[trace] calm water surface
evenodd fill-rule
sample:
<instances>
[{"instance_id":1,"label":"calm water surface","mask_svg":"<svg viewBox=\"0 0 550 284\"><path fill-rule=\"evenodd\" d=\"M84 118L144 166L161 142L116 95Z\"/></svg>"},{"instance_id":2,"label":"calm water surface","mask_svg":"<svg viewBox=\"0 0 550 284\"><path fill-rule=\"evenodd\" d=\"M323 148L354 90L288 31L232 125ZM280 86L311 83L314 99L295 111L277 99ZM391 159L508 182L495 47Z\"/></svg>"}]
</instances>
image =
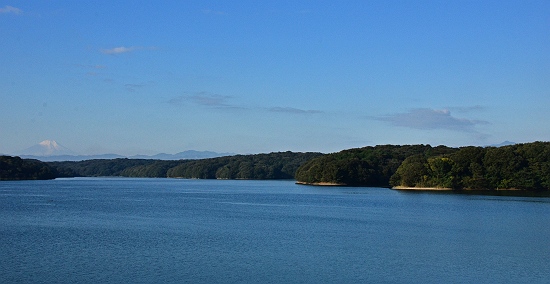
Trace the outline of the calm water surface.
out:
<instances>
[{"instance_id":1,"label":"calm water surface","mask_svg":"<svg viewBox=\"0 0 550 284\"><path fill-rule=\"evenodd\" d=\"M313 187L296 185L291 181L243 181L103 178L84 178L41 181L0 182L0 283L318 283L550 283L550 198L536 197L505 197L404 192L379 188Z\"/></svg>"}]
</instances>

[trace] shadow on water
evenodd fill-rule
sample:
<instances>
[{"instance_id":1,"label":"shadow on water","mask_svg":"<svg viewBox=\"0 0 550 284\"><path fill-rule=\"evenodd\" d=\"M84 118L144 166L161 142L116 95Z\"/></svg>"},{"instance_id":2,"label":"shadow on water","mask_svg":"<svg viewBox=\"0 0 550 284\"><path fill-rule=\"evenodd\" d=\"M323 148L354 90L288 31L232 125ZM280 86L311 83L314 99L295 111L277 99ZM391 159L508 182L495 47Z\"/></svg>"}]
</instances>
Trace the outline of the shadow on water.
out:
<instances>
[{"instance_id":1,"label":"shadow on water","mask_svg":"<svg viewBox=\"0 0 550 284\"><path fill-rule=\"evenodd\" d=\"M536 198L545 197L550 197L550 191L540 191L518 190L401 190L393 189L393 190L408 194L427 194L425 193L434 194L440 194L463 195L470 195L493 196L497 196L522 197L538 197Z\"/></svg>"}]
</instances>

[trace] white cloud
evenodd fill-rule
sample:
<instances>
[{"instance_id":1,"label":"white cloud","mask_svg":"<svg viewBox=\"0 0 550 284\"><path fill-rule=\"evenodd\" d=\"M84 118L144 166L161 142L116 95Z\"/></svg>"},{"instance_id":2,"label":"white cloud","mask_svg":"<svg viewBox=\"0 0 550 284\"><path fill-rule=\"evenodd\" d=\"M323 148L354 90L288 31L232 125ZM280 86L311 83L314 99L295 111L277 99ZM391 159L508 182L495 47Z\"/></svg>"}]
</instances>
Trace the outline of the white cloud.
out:
<instances>
[{"instance_id":1,"label":"white cloud","mask_svg":"<svg viewBox=\"0 0 550 284\"><path fill-rule=\"evenodd\" d=\"M109 49L101 49L100 52L104 54L115 55L120 54L127 53L139 50L157 50L158 48L159 47L151 46L152 47L134 46L128 47L120 46L122 47L117 47Z\"/></svg>"},{"instance_id":2,"label":"white cloud","mask_svg":"<svg viewBox=\"0 0 550 284\"><path fill-rule=\"evenodd\" d=\"M110 54L110 55L126 53L136 50L136 47L114 47L116 48L106 49L101 49L101 52L104 54Z\"/></svg>"},{"instance_id":3,"label":"white cloud","mask_svg":"<svg viewBox=\"0 0 550 284\"><path fill-rule=\"evenodd\" d=\"M0 8L0 13L4 14L5 13L21 14L22 12L22 10L18 8L11 6L6 5L4 8Z\"/></svg>"},{"instance_id":4,"label":"white cloud","mask_svg":"<svg viewBox=\"0 0 550 284\"><path fill-rule=\"evenodd\" d=\"M475 120L453 117L450 111L445 109L443 110L438 110L426 108L419 108L417 109L413 109L405 113L400 113L374 118L378 120L387 122L395 126L398 126L424 130L443 129L458 131L475 132L474 127L479 124L485 124L489 123L485 121Z\"/></svg>"}]
</instances>

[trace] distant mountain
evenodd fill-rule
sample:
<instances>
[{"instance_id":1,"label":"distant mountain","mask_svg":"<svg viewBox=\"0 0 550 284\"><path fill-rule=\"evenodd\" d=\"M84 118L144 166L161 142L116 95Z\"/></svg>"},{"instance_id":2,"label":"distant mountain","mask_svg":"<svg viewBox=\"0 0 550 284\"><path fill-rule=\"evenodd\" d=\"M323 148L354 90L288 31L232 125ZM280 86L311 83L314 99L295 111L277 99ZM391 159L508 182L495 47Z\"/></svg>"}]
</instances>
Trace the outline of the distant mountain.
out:
<instances>
[{"instance_id":1,"label":"distant mountain","mask_svg":"<svg viewBox=\"0 0 550 284\"><path fill-rule=\"evenodd\" d=\"M17 155L22 158L27 159L34 159L46 162L65 161L78 161L102 159L116 159L120 158L137 159L166 160L198 159L203 159L234 155L233 153L219 153L208 151L200 151L190 150L174 154L170 154L162 153L154 155L144 155L124 156L116 154L87 155Z\"/></svg>"},{"instance_id":2,"label":"distant mountain","mask_svg":"<svg viewBox=\"0 0 550 284\"><path fill-rule=\"evenodd\" d=\"M137 155L128 157L134 159L148 159L169 160L192 159L203 159L235 155L234 153L220 153L209 151L202 151L189 150L181 152L174 154L170 154L162 153L150 156L146 155Z\"/></svg>"},{"instance_id":3,"label":"distant mountain","mask_svg":"<svg viewBox=\"0 0 550 284\"><path fill-rule=\"evenodd\" d=\"M54 156L73 155L77 155L75 152L59 144L54 140L45 140L35 145L21 151L18 155L21 156L32 156L43 157Z\"/></svg>"},{"instance_id":4,"label":"distant mountain","mask_svg":"<svg viewBox=\"0 0 550 284\"><path fill-rule=\"evenodd\" d=\"M27 159L34 159L39 160L44 162L67 161L82 161L87 160L104 159L108 159L127 158L127 157L115 154L103 154L99 155L58 155L46 156L24 155L18 155L22 158Z\"/></svg>"},{"instance_id":5,"label":"distant mountain","mask_svg":"<svg viewBox=\"0 0 550 284\"><path fill-rule=\"evenodd\" d=\"M78 161L100 159L115 159L119 158L140 159L170 160L193 159L204 159L235 155L234 153L220 153L209 151L201 151L189 150L173 154L162 153L154 155L142 155L126 156L115 154L85 155L79 155L73 151L61 145L53 140L45 140L16 154L14 154L25 159L34 159L46 162L63 161Z\"/></svg>"},{"instance_id":6,"label":"distant mountain","mask_svg":"<svg viewBox=\"0 0 550 284\"><path fill-rule=\"evenodd\" d=\"M487 147L496 147L507 146L516 144L517 143L513 142L507 140L498 144L487 145Z\"/></svg>"}]
</instances>

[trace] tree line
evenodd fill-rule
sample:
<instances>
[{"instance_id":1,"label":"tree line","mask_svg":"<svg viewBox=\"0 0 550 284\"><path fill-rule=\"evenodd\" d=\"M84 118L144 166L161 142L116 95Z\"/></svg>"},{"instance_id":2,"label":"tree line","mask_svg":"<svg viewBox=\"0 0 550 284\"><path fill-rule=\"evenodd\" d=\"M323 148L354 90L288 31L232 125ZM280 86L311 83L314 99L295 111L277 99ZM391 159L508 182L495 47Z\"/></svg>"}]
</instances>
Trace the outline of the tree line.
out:
<instances>
[{"instance_id":1,"label":"tree line","mask_svg":"<svg viewBox=\"0 0 550 284\"><path fill-rule=\"evenodd\" d=\"M45 163L37 160L29 159L22 159L19 157L6 156L2 155L4 156L0 156L0 180L42 180L53 179L57 177L57 173L55 170Z\"/></svg>"},{"instance_id":2,"label":"tree line","mask_svg":"<svg viewBox=\"0 0 550 284\"><path fill-rule=\"evenodd\" d=\"M429 145L378 145L346 150L339 152L322 156L307 162L296 171L296 181L307 184L328 183L352 186L377 186L387 187L391 177L406 158L415 155L421 155L434 156L450 153L457 150L444 146L432 147Z\"/></svg>"},{"instance_id":3,"label":"tree line","mask_svg":"<svg viewBox=\"0 0 550 284\"><path fill-rule=\"evenodd\" d=\"M239 155L192 161L186 162L169 169L167 172L168 177L196 178L205 179L294 179L296 170L304 163L313 158L323 155L319 153L297 153L288 151L266 154L244 155Z\"/></svg>"},{"instance_id":4,"label":"tree line","mask_svg":"<svg viewBox=\"0 0 550 284\"><path fill-rule=\"evenodd\" d=\"M157 177L209 179L294 179L294 175L299 166L311 159L323 155L319 153L299 153L287 151L288 152L277 152L266 154L240 155L194 160L180 160L174 161L139 159L116 159L56 162L47 163L55 169L60 177L76 177L83 176L87 177L108 176L141 177Z\"/></svg>"},{"instance_id":5,"label":"tree line","mask_svg":"<svg viewBox=\"0 0 550 284\"><path fill-rule=\"evenodd\" d=\"M415 187L437 187L457 189L505 189L550 190L550 142L534 142L498 147L476 147L472 146L456 148L444 146L433 147L429 145L381 145L345 150L330 154L313 153L277 152L267 154L241 155L195 160L182 160L172 161L141 159L106 159L79 161L53 162L44 162L7 156L0 156L0 180L43 179L50 179L58 177L84 177L107 176L189 178L206 179L293 179L305 184L328 183L355 186L365 186L388 187L394 186Z\"/></svg>"},{"instance_id":6,"label":"tree line","mask_svg":"<svg viewBox=\"0 0 550 284\"><path fill-rule=\"evenodd\" d=\"M489 190L500 189L550 190L550 142L534 142L529 143L498 147L476 147L472 146L456 148L441 146L433 147L429 145L406 145L402 146L384 145L346 150L310 160L297 170L296 177L298 182L314 184L319 183L329 183L356 186L378 186L433 187L450 188L458 190L469 189Z\"/></svg>"},{"instance_id":7,"label":"tree line","mask_svg":"<svg viewBox=\"0 0 550 284\"><path fill-rule=\"evenodd\" d=\"M451 154L436 156L417 155L406 158L391 179L390 184L394 186L419 187L439 187L457 189L512 189L535 190L550 190L550 142L535 142L499 147L463 147Z\"/></svg>"}]
</instances>

